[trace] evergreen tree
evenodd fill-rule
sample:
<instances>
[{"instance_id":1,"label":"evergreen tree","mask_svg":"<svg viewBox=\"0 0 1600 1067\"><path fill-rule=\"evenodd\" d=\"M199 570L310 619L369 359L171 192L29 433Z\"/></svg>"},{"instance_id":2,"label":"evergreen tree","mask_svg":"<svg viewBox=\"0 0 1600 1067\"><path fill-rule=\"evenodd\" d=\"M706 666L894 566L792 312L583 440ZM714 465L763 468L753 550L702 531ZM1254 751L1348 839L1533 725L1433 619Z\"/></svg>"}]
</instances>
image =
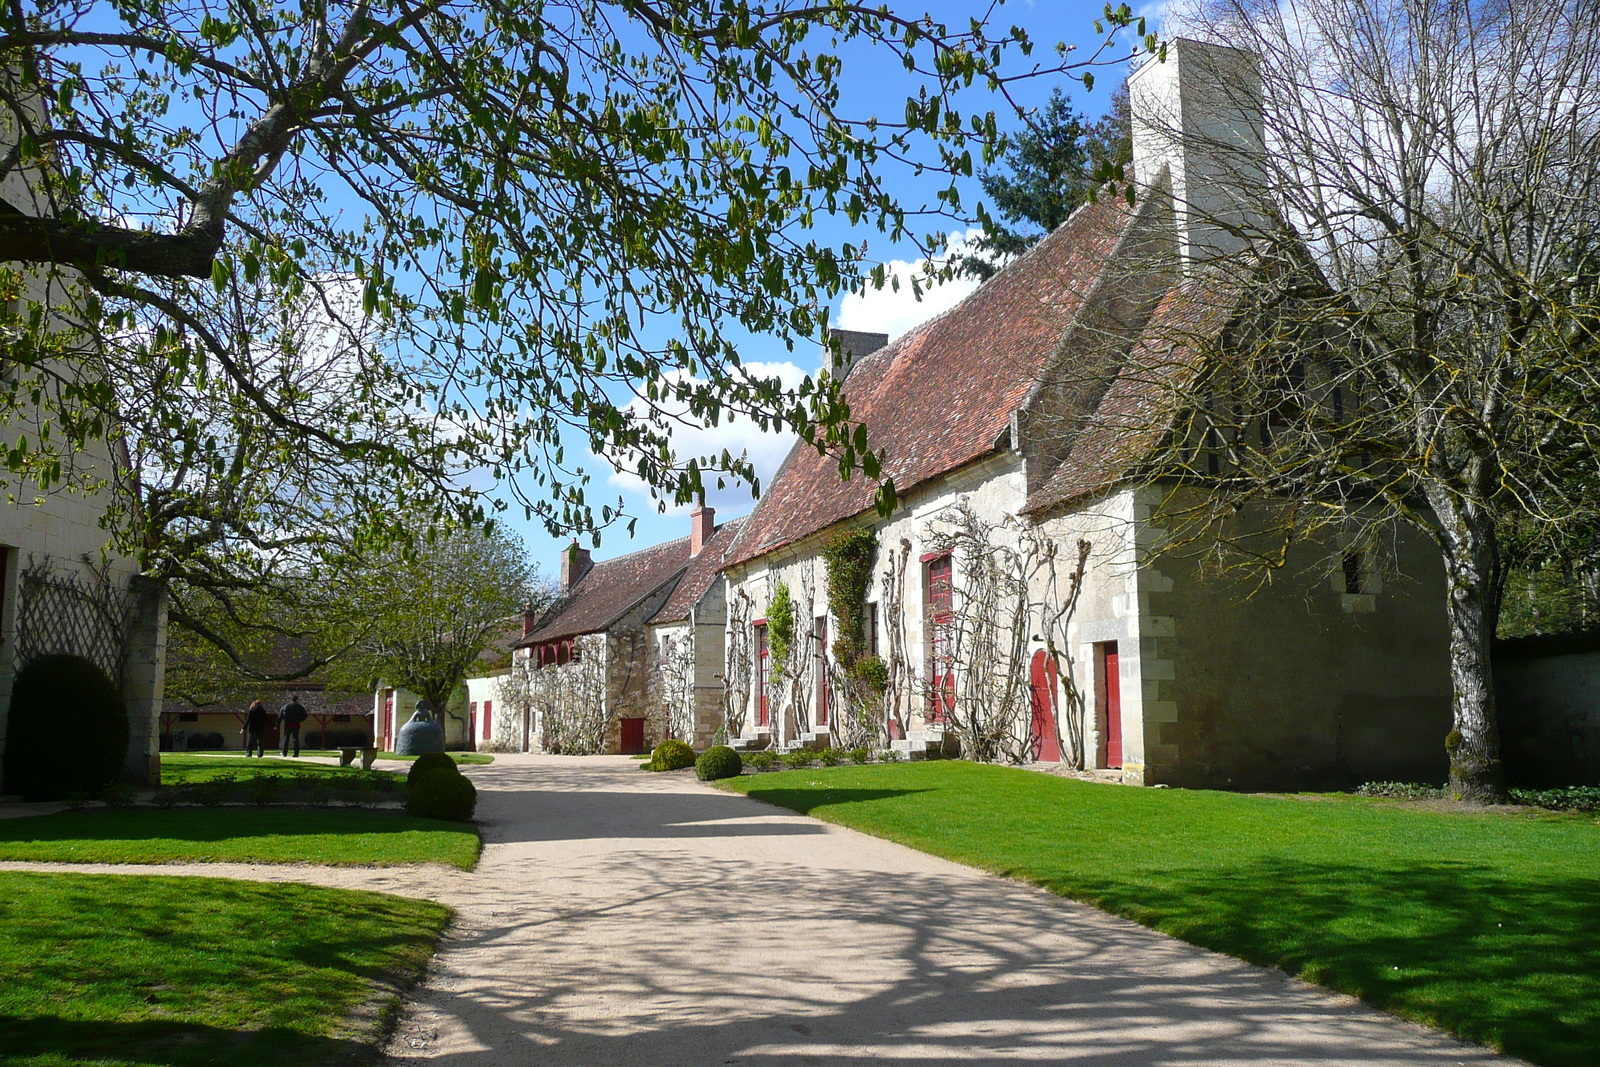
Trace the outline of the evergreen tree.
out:
<instances>
[{"instance_id":1,"label":"evergreen tree","mask_svg":"<svg viewBox=\"0 0 1600 1067\"><path fill-rule=\"evenodd\" d=\"M1021 254L1062 222L1107 182L1124 180L1131 157L1131 123L1126 84L1115 89L1108 114L1093 123L1073 107L1071 98L1058 87L1024 130L1007 137L1003 155L1004 169L983 171L979 181L993 208L979 208L982 233L968 244L968 250L951 255L950 264L957 273L987 280L1009 259Z\"/></svg>"}]
</instances>

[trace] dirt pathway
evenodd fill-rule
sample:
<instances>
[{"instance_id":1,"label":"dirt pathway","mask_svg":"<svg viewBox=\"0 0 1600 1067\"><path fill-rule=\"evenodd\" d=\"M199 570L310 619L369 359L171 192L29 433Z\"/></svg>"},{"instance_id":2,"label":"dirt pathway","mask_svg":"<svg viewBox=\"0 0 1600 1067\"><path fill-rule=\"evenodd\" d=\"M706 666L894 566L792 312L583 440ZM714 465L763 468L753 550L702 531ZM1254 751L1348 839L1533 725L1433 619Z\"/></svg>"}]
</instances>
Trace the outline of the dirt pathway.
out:
<instances>
[{"instance_id":1,"label":"dirt pathway","mask_svg":"<svg viewBox=\"0 0 1600 1067\"><path fill-rule=\"evenodd\" d=\"M1182 943L1049 894L700 785L689 774L646 775L625 759L500 756L494 765L465 768L478 784L487 847L478 871L205 865L115 869L129 873L192 873L365 888L442 900L460 915L388 1051L395 1065L425 1060L451 1067L539 1064L543 1067L911 1063L931 1065L1048 1060L1087 1065L1481 1065L1517 1063L1389 1017L1344 998Z\"/></svg>"}]
</instances>

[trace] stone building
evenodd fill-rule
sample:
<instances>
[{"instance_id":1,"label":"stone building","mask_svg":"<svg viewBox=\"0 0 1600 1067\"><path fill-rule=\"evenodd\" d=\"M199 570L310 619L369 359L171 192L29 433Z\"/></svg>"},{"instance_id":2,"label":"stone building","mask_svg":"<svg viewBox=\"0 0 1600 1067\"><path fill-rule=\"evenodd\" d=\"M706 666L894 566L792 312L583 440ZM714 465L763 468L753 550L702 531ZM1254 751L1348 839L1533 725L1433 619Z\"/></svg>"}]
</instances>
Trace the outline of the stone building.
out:
<instances>
[{"instance_id":1,"label":"stone building","mask_svg":"<svg viewBox=\"0 0 1600 1067\"><path fill-rule=\"evenodd\" d=\"M655 663L657 697L666 714L666 734L690 743L697 751L709 746L722 727L724 717L727 610L725 587L720 571L743 523L739 519L716 526L713 509L702 505L691 512L690 564L670 596L647 624L647 640Z\"/></svg>"},{"instance_id":2,"label":"stone building","mask_svg":"<svg viewBox=\"0 0 1600 1067\"><path fill-rule=\"evenodd\" d=\"M565 754L646 752L666 737L667 714L660 697L654 659L645 627L666 603L691 563L692 538L686 537L606 561L594 562L589 552L574 545L563 557L559 595L530 632L517 642L511 682L502 698L510 705L525 703L532 726L533 750Z\"/></svg>"},{"instance_id":3,"label":"stone building","mask_svg":"<svg viewBox=\"0 0 1600 1067\"><path fill-rule=\"evenodd\" d=\"M892 515L878 515L871 481L840 481L834 461L802 446L793 451L727 554L728 649L751 649L727 674L749 707L737 732L746 747L837 744L869 714L878 737L913 755L964 746L981 758L1053 759L1065 754L1136 783L1244 787L1337 783L1379 778L1442 779L1451 698L1440 561L1419 536L1398 528L1383 559L1336 543L1298 545L1272 585L1234 580L1169 547L1173 518L1204 485L1151 479L1141 467L1178 424L1160 406L1194 364L1181 340L1222 340L1248 305L1248 292L1209 288L1207 261L1238 248L1228 220L1256 209L1210 183L1219 169L1207 151L1260 152L1259 113L1250 107L1254 60L1229 48L1179 40L1164 63L1148 63L1131 78L1138 203L1107 197L1088 205L956 307L850 366L843 391L899 493ZM828 611L825 548L846 530L868 530L877 543L873 579L861 608L869 653L882 663L883 697L843 703L833 640L842 623ZM789 606L784 657L775 663L773 606L781 591ZM1088 553L1075 611L1065 614L1079 544ZM1184 128L1204 128L1206 139L1181 136Z\"/></svg>"}]
</instances>

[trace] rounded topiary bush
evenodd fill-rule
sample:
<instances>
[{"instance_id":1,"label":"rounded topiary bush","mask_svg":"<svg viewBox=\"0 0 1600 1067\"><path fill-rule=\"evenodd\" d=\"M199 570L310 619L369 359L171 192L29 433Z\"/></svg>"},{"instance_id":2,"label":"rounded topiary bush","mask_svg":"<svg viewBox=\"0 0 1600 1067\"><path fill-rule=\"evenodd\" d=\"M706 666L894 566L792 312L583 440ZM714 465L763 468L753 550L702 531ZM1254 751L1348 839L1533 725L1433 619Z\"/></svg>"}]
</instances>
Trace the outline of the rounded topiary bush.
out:
<instances>
[{"instance_id":1,"label":"rounded topiary bush","mask_svg":"<svg viewBox=\"0 0 1600 1067\"><path fill-rule=\"evenodd\" d=\"M80 656L60 654L36 657L23 667L14 681L4 757L3 790L33 799L60 799L75 793L96 794L122 777L129 741L129 726L123 696L115 683L96 664Z\"/></svg>"},{"instance_id":2,"label":"rounded topiary bush","mask_svg":"<svg viewBox=\"0 0 1600 1067\"><path fill-rule=\"evenodd\" d=\"M443 752L421 754L412 764L407 775L408 784L415 782L420 776L434 770L443 770L459 775L459 769L454 759Z\"/></svg>"},{"instance_id":3,"label":"rounded topiary bush","mask_svg":"<svg viewBox=\"0 0 1600 1067\"><path fill-rule=\"evenodd\" d=\"M743 767L741 758L737 752L725 745L716 745L706 750L695 762L696 776L703 781L710 781L739 776L742 772Z\"/></svg>"},{"instance_id":4,"label":"rounded topiary bush","mask_svg":"<svg viewBox=\"0 0 1600 1067\"><path fill-rule=\"evenodd\" d=\"M693 750L687 743L677 739L668 739L653 750L650 765L654 771L671 771L693 766L697 760Z\"/></svg>"},{"instance_id":5,"label":"rounded topiary bush","mask_svg":"<svg viewBox=\"0 0 1600 1067\"><path fill-rule=\"evenodd\" d=\"M411 779L408 785L406 808L408 814L419 817L458 821L470 821L474 814L477 796L474 784L453 766L449 771L437 766Z\"/></svg>"}]
</instances>

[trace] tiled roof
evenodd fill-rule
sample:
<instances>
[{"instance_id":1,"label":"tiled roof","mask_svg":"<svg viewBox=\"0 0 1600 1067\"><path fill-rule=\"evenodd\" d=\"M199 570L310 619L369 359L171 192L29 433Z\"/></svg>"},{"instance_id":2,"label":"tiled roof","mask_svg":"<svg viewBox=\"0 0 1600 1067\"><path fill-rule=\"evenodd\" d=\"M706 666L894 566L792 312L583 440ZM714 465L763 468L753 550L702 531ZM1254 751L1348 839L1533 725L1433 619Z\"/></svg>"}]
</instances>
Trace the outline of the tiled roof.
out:
<instances>
[{"instance_id":1,"label":"tiled roof","mask_svg":"<svg viewBox=\"0 0 1600 1067\"><path fill-rule=\"evenodd\" d=\"M693 558L684 576L662 607L649 621L654 624L676 622L686 620L692 607L704 596L715 580L745 521L738 519L719 525L698 556Z\"/></svg>"},{"instance_id":2,"label":"tiled roof","mask_svg":"<svg viewBox=\"0 0 1600 1067\"><path fill-rule=\"evenodd\" d=\"M531 634L517 642L517 646L527 646L545 641L603 631L651 595L681 577L689 562L690 538L679 539L610 560L595 563L570 591L557 599Z\"/></svg>"},{"instance_id":3,"label":"tiled roof","mask_svg":"<svg viewBox=\"0 0 1600 1067\"><path fill-rule=\"evenodd\" d=\"M900 494L993 451L1048 366L1059 356L1062 340L1092 286L1104 275L1104 264L1139 212L1109 196L1074 213L1068 221L952 309L857 363L843 386L853 420L866 425L870 442ZM793 448L748 521L726 564L745 561L871 508L876 485L860 475L842 481L836 460L802 443Z\"/></svg>"},{"instance_id":4,"label":"tiled roof","mask_svg":"<svg viewBox=\"0 0 1600 1067\"><path fill-rule=\"evenodd\" d=\"M1238 312L1243 295L1238 286L1218 284L1218 278L1203 276L1175 287L1163 296L1103 397L1084 421L1065 460L1029 500L1024 512L1035 515L1111 487L1149 457L1172 426L1173 404L1181 398L1200 366L1195 343L1218 336Z\"/></svg>"}]
</instances>

